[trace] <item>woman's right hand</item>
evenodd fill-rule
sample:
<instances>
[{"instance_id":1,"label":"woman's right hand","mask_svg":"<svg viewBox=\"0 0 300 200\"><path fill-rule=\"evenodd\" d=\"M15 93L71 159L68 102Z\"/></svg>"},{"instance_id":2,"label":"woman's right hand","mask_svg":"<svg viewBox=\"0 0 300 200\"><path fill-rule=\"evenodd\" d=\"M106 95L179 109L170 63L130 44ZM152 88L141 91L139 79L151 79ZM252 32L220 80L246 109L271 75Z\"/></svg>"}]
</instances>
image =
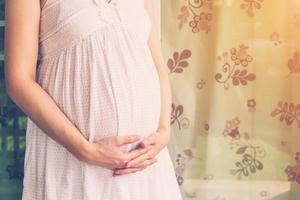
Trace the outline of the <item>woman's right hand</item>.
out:
<instances>
[{"instance_id":1,"label":"woman's right hand","mask_svg":"<svg viewBox=\"0 0 300 200\"><path fill-rule=\"evenodd\" d=\"M122 152L120 146L136 142L140 139L138 135L129 135L125 136L113 136L104 138L96 142L90 143L87 153L84 154L82 160L87 163L104 167L112 170L115 168L120 168L125 167L126 163L132 159L141 155L148 152L152 147L150 146L146 148L137 148L127 153Z\"/></svg>"}]
</instances>

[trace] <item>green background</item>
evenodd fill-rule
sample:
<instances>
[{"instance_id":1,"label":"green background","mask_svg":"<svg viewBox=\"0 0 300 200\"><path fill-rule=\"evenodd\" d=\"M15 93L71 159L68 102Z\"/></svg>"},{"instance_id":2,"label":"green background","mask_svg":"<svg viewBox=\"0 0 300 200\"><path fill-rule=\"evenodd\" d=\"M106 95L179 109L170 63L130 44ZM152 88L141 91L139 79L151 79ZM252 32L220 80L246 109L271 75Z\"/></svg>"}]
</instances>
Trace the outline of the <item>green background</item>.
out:
<instances>
[{"instance_id":1,"label":"green background","mask_svg":"<svg viewBox=\"0 0 300 200\"><path fill-rule=\"evenodd\" d=\"M25 114L15 105L7 95L5 89L4 66L4 35L5 21L4 12L5 8L4 4L4 0L0 0L0 33L1 37L0 42L0 199L3 200L21 199L22 192L23 174L23 168L25 148L26 140L25 138L27 118Z\"/></svg>"}]
</instances>

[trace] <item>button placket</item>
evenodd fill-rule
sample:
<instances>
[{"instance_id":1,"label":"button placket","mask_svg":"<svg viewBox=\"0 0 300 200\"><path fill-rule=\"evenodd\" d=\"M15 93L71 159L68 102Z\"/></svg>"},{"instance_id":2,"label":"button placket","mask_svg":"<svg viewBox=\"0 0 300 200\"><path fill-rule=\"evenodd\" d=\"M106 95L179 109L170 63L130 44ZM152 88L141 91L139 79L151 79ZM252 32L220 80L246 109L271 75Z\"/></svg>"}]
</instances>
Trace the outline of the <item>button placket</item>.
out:
<instances>
[{"instance_id":1,"label":"button placket","mask_svg":"<svg viewBox=\"0 0 300 200\"><path fill-rule=\"evenodd\" d=\"M118 7L118 0L112 0L108 3L107 3L103 0L93 0L94 4L95 3L99 10L99 14L100 18L108 22L115 22L122 23L122 19L119 11L117 5Z\"/></svg>"},{"instance_id":2,"label":"button placket","mask_svg":"<svg viewBox=\"0 0 300 200\"><path fill-rule=\"evenodd\" d=\"M119 23L120 22L122 22L122 19L119 11L117 6L118 4L118 0L111 0L111 2L106 6L110 7L111 5L111 7L117 15Z\"/></svg>"}]
</instances>

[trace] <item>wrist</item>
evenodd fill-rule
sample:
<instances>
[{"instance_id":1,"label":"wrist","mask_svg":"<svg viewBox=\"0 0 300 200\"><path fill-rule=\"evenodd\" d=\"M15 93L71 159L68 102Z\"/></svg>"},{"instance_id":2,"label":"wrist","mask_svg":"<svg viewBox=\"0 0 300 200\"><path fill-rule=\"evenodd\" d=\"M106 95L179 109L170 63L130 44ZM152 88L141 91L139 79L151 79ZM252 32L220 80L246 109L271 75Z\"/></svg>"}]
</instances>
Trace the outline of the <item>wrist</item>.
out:
<instances>
[{"instance_id":1,"label":"wrist","mask_svg":"<svg viewBox=\"0 0 300 200\"><path fill-rule=\"evenodd\" d=\"M170 140L170 131L166 131L165 128L163 131L162 129L160 130L158 129L157 133L158 133L161 139L161 144L163 147L168 145L168 144Z\"/></svg>"},{"instance_id":2,"label":"wrist","mask_svg":"<svg viewBox=\"0 0 300 200\"><path fill-rule=\"evenodd\" d=\"M84 138L83 138L79 141L78 150L78 157L81 161L88 162L91 160L91 156L93 151L93 147L89 141Z\"/></svg>"},{"instance_id":3,"label":"wrist","mask_svg":"<svg viewBox=\"0 0 300 200\"><path fill-rule=\"evenodd\" d=\"M168 126L160 126L157 128L157 132L159 132L165 134L170 134L170 127Z\"/></svg>"}]
</instances>

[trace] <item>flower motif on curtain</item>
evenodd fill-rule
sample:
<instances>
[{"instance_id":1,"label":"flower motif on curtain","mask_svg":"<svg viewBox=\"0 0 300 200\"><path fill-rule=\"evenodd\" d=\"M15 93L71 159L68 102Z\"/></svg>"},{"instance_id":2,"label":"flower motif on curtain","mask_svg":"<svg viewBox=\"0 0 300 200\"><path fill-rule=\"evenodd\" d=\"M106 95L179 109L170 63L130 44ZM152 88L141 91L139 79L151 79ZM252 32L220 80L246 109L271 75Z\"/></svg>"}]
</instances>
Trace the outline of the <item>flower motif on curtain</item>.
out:
<instances>
[{"instance_id":1,"label":"flower motif on curtain","mask_svg":"<svg viewBox=\"0 0 300 200\"><path fill-rule=\"evenodd\" d=\"M197 90L198 89L200 90L203 89L206 83L206 81L202 79L196 83Z\"/></svg>"},{"instance_id":2,"label":"flower motif on curtain","mask_svg":"<svg viewBox=\"0 0 300 200\"><path fill-rule=\"evenodd\" d=\"M274 117L279 116L279 120L282 122L285 122L287 126L289 126L293 124L295 122L300 130L300 104L291 103L279 101L277 107L271 112L271 116Z\"/></svg>"},{"instance_id":3,"label":"flower motif on curtain","mask_svg":"<svg viewBox=\"0 0 300 200\"><path fill-rule=\"evenodd\" d=\"M253 17L254 15L255 8L256 9L260 10L262 6L262 2L265 0L243 0L243 3L241 3L240 8L243 10L245 10L248 16Z\"/></svg>"},{"instance_id":4,"label":"flower motif on curtain","mask_svg":"<svg viewBox=\"0 0 300 200\"><path fill-rule=\"evenodd\" d=\"M245 85L249 84L247 83L256 79L256 75L253 73L249 73L247 69L245 69L253 60L252 56L248 54L248 48L247 46L242 44L237 48L233 48L228 52L224 52L222 55L218 56L218 61L222 63L222 72L218 73L215 74L215 80L219 83L223 84L225 90L229 89L230 85L230 79L233 86Z\"/></svg>"},{"instance_id":5,"label":"flower motif on curtain","mask_svg":"<svg viewBox=\"0 0 300 200\"><path fill-rule=\"evenodd\" d=\"M280 34L276 32L272 32L269 37L270 37L270 39L273 43L276 47L277 46L281 44L282 42L280 38Z\"/></svg>"},{"instance_id":6,"label":"flower motif on curtain","mask_svg":"<svg viewBox=\"0 0 300 200\"><path fill-rule=\"evenodd\" d=\"M188 24L191 29L193 33L197 33L201 31L207 33L211 30L211 26L210 23L212 19L212 7L213 1L211 0L188 0L184 3L187 5L183 5L180 10L180 14L176 17L179 21L179 29L182 29L184 24Z\"/></svg>"},{"instance_id":7,"label":"flower motif on curtain","mask_svg":"<svg viewBox=\"0 0 300 200\"><path fill-rule=\"evenodd\" d=\"M295 159L296 164L292 165L288 165L285 170L286 174L287 174L288 178L289 181L293 181L299 184L300 184L300 152L296 152L295 156L294 160Z\"/></svg>"},{"instance_id":8,"label":"flower motif on curtain","mask_svg":"<svg viewBox=\"0 0 300 200\"><path fill-rule=\"evenodd\" d=\"M202 160L198 157L194 156L192 150L190 149L186 149L182 152L184 153L179 153L177 154L175 170L176 175L177 179L179 185L182 185L184 181L184 174L185 168L189 161L193 160L191 159L195 159ZM214 176L210 175L204 178L205 180L210 179L214 178L212 177Z\"/></svg>"},{"instance_id":9,"label":"flower motif on curtain","mask_svg":"<svg viewBox=\"0 0 300 200\"><path fill-rule=\"evenodd\" d=\"M296 28L299 28L300 30L300 7L299 5L296 9L295 16L295 24Z\"/></svg>"},{"instance_id":10,"label":"flower motif on curtain","mask_svg":"<svg viewBox=\"0 0 300 200\"><path fill-rule=\"evenodd\" d=\"M300 53L297 51L296 53L295 51L293 57L288 60L288 67L290 71L290 73L300 73Z\"/></svg>"},{"instance_id":11,"label":"flower motif on curtain","mask_svg":"<svg viewBox=\"0 0 300 200\"><path fill-rule=\"evenodd\" d=\"M170 71L170 73L182 73L184 69L188 67L189 63L187 60L189 58L190 58L192 53L191 52L189 49L185 49L180 53L176 51L173 54L173 58L168 59L167 65Z\"/></svg>"},{"instance_id":12,"label":"flower motif on curtain","mask_svg":"<svg viewBox=\"0 0 300 200\"><path fill-rule=\"evenodd\" d=\"M182 128L186 128L189 127L190 122L188 118L182 116L184 108L182 105L177 105L177 106L173 103L172 103L171 120L171 125L176 124L174 123L178 124L178 127L180 131Z\"/></svg>"},{"instance_id":13,"label":"flower motif on curtain","mask_svg":"<svg viewBox=\"0 0 300 200\"><path fill-rule=\"evenodd\" d=\"M246 132L242 135L239 130L240 120L237 116L231 120L227 120L225 128L223 132L224 137L229 136L230 140L230 149L235 151L236 154L241 155L242 155L242 160L240 161L235 162L235 164L236 168L230 170L230 174L231 174L237 177L237 179L241 179L243 176L248 177L251 173L255 173L260 170L264 169L263 163L257 158L261 158L265 157L266 153L265 149L263 147L256 144L253 144L254 142L250 140L250 138L248 132Z\"/></svg>"},{"instance_id":14,"label":"flower motif on curtain","mask_svg":"<svg viewBox=\"0 0 300 200\"><path fill-rule=\"evenodd\" d=\"M247 104L249 112L254 112L256 109L256 100L252 98L253 99L248 99Z\"/></svg>"}]
</instances>

